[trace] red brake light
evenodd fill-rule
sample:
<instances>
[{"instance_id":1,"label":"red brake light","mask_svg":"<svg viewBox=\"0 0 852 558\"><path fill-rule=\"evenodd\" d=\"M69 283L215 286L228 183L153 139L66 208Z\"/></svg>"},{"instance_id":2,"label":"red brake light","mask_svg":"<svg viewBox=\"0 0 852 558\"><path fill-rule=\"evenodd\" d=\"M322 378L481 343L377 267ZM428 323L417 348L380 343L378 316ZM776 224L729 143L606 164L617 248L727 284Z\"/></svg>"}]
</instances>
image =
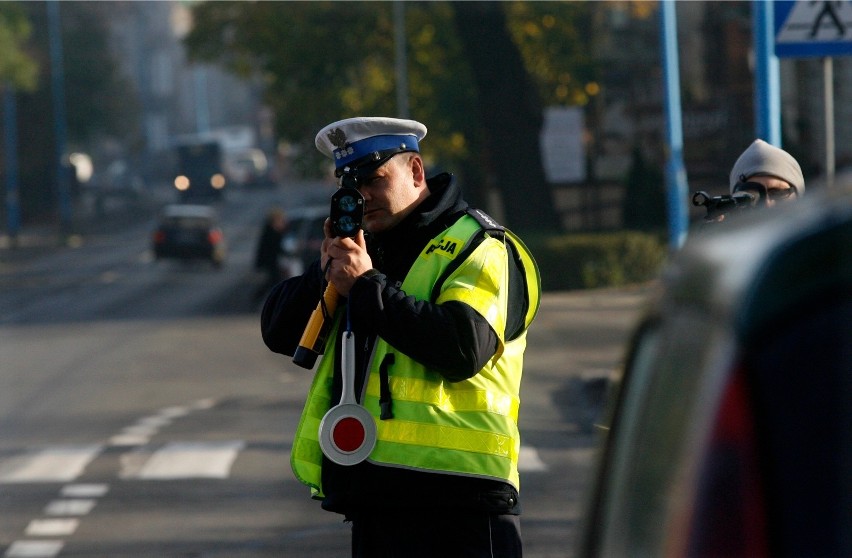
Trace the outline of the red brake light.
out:
<instances>
[{"instance_id":1,"label":"red brake light","mask_svg":"<svg viewBox=\"0 0 852 558\"><path fill-rule=\"evenodd\" d=\"M761 558L769 556L765 505L751 400L743 369L739 366L730 377L722 395L708 449L703 460L696 499L693 505L688 547L682 555L695 556L736 556Z\"/></svg>"},{"instance_id":2,"label":"red brake light","mask_svg":"<svg viewBox=\"0 0 852 558\"><path fill-rule=\"evenodd\" d=\"M153 240L155 244L159 244L165 241L166 236L164 231L160 230L156 230L153 236Z\"/></svg>"},{"instance_id":3,"label":"red brake light","mask_svg":"<svg viewBox=\"0 0 852 558\"><path fill-rule=\"evenodd\" d=\"M220 243L223 239L223 235L221 231L217 229L213 229L208 232L208 241L213 245Z\"/></svg>"}]
</instances>

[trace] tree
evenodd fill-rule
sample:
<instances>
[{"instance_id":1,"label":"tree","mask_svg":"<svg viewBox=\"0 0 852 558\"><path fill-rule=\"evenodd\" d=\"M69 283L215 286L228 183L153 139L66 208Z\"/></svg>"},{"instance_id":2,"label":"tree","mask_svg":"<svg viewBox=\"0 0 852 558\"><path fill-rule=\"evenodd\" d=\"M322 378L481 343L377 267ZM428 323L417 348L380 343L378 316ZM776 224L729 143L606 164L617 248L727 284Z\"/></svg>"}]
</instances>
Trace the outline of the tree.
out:
<instances>
[{"instance_id":1,"label":"tree","mask_svg":"<svg viewBox=\"0 0 852 558\"><path fill-rule=\"evenodd\" d=\"M455 15L460 38L464 44L477 88L480 116L488 147L485 163L490 172L489 181L497 185L502 195L506 220L519 230L558 229L559 223L545 178L540 156L539 137L542 126L543 112L540 98L525 70L519 52L509 37L504 13L500 5L490 2L454 2Z\"/></svg>"},{"instance_id":2,"label":"tree","mask_svg":"<svg viewBox=\"0 0 852 558\"><path fill-rule=\"evenodd\" d=\"M461 174L468 197L476 205L487 207L489 189L505 196L506 224L518 230L558 227L556 215L543 174L538 146L542 103L576 104L587 96L591 64L582 44L581 16L591 10L576 3L492 3L406 2L406 39L411 115L430 126L424 150L431 169L449 169ZM316 131L334 119L360 115L396 114L392 9L385 2L205 2L193 6L195 25L186 41L191 58L220 63L243 75L260 74L266 87L266 100L276 113L278 136L297 147L303 172L315 174L324 164L312 145ZM484 15L498 28L473 30L478 15ZM471 45L464 38L478 35L487 41ZM483 76L487 68L496 81ZM512 80L502 79L511 70ZM510 126L500 124L511 118Z\"/></svg>"},{"instance_id":3,"label":"tree","mask_svg":"<svg viewBox=\"0 0 852 558\"><path fill-rule=\"evenodd\" d=\"M643 231L657 232L664 228L668 218L666 212L665 202L666 198L663 174L660 169L648 163L641 148L637 146L633 149L631 166L625 183L625 197L623 203L624 227L631 229Z\"/></svg>"},{"instance_id":4,"label":"tree","mask_svg":"<svg viewBox=\"0 0 852 558\"><path fill-rule=\"evenodd\" d=\"M133 133L137 119L134 112L135 95L120 75L107 43L106 19L113 4L93 2L62 2L60 11L63 57L65 109L69 149L86 149L96 138L113 137L125 139ZM27 148L20 150L21 203L24 215L30 218L44 215L55 209L57 184L56 168L55 127L51 95L49 43L46 2L5 3L0 1L0 7L17 6L31 25L32 33L25 47L26 52L37 63L39 70L34 90L19 91L17 96L19 144Z\"/></svg>"},{"instance_id":5,"label":"tree","mask_svg":"<svg viewBox=\"0 0 852 558\"><path fill-rule=\"evenodd\" d=\"M36 87L38 67L34 59L27 54L23 48L31 33L32 29L23 11L17 4L3 1L0 5L0 85L6 84L20 90L32 90Z\"/></svg>"}]
</instances>

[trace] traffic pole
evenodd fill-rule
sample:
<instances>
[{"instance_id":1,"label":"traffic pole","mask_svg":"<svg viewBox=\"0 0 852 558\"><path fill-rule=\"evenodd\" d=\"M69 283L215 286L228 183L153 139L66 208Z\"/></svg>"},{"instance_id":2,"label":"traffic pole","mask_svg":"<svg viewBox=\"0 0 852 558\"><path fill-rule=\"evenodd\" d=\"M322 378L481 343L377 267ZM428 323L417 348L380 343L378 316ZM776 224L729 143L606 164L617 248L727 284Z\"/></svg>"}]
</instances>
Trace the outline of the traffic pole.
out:
<instances>
[{"instance_id":1,"label":"traffic pole","mask_svg":"<svg viewBox=\"0 0 852 558\"><path fill-rule=\"evenodd\" d=\"M666 152L665 180L667 195L667 209L670 247L674 250L679 249L685 241L688 227L687 210L687 183L683 157L683 141L677 43L676 17L674 0L662 0L660 7L661 16L662 52L662 62L664 74L667 154Z\"/></svg>"}]
</instances>

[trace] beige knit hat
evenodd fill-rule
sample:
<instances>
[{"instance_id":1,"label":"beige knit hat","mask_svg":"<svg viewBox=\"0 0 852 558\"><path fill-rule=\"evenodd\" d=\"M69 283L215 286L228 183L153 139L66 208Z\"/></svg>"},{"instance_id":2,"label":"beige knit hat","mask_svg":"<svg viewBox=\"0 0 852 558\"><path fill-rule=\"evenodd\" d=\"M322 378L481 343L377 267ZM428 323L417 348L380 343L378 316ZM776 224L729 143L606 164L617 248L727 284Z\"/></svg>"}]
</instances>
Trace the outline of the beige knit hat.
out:
<instances>
[{"instance_id":1,"label":"beige knit hat","mask_svg":"<svg viewBox=\"0 0 852 558\"><path fill-rule=\"evenodd\" d=\"M762 175L772 176L785 181L795 188L798 196L802 196L806 190L802 170L797 161L787 152L777 147L771 145L760 139L756 139L740 156L735 163L730 174L730 189L732 194L737 183L741 181L746 181L753 176Z\"/></svg>"}]
</instances>

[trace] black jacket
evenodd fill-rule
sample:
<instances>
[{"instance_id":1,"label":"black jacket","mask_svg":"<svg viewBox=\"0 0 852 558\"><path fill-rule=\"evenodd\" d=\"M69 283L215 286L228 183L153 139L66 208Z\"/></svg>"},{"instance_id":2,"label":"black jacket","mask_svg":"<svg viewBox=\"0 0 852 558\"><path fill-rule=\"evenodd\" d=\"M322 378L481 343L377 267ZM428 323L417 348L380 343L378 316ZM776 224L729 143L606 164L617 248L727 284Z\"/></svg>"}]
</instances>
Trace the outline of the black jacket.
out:
<instances>
[{"instance_id":1,"label":"black jacket","mask_svg":"<svg viewBox=\"0 0 852 558\"><path fill-rule=\"evenodd\" d=\"M427 181L431 194L401 223L386 234L368 236L367 243L374 270L356 281L345 304L350 304L351 328L356 338L356 370L356 393L360 393L366 373L366 364L375 338L378 334L399 351L439 371L450 381L463 380L476 374L493 355L499 339L485 319L464 303L453 302L439 305L414 299L398 288L425 244L465 214L468 207L451 174L441 174ZM516 514L520 511L517 492L505 482L407 470L366 463L344 468L324 459L323 470L324 508L351 516L372 509L384 509L464 507ZM292 356L312 312L317 305L324 288L318 259L302 275L279 283L271 292L262 311L261 323L264 342L273 351ZM337 371L331 400L339 400L341 387ZM339 343L335 343L336 357L339 362Z\"/></svg>"}]
</instances>

